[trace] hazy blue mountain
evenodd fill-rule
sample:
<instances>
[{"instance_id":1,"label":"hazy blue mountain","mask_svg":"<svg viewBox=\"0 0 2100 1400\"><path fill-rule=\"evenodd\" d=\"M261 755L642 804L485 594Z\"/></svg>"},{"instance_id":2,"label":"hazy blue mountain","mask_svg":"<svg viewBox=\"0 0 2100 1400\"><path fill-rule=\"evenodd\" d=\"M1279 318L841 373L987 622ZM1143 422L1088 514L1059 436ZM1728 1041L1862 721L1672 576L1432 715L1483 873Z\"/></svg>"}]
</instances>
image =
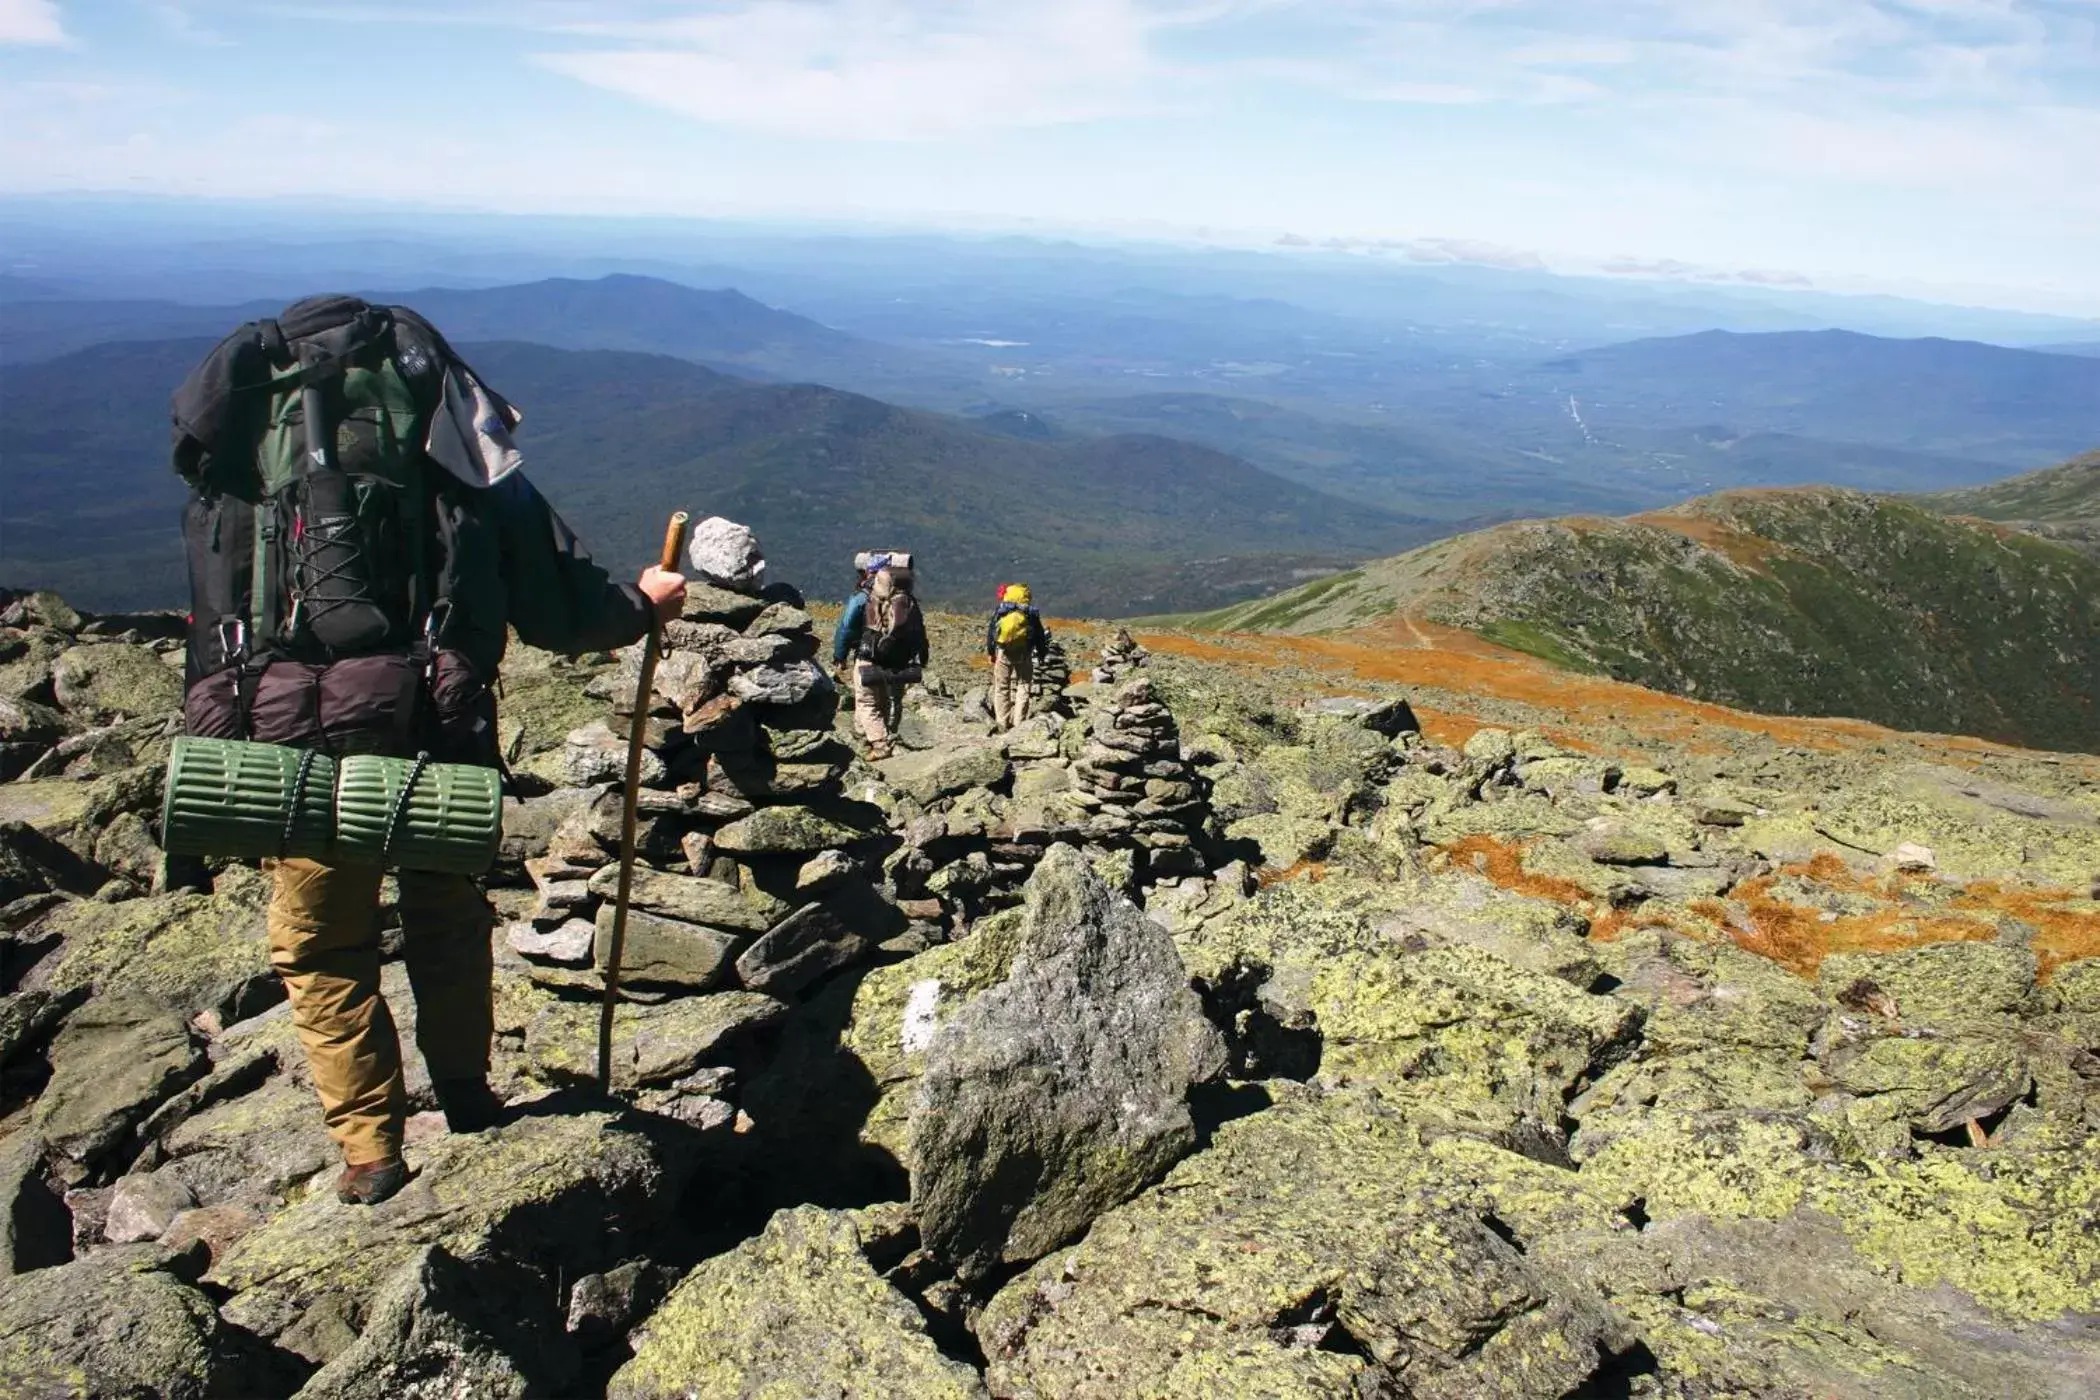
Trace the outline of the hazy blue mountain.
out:
<instances>
[{"instance_id":1,"label":"hazy blue mountain","mask_svg":"<svg viewBox=\"0 0 2100 1400\"><path fill-rule=\"evenodd\" d=\"M1562 404L1537 395L1491 399L1457 423L1435 421L1444 403L1411 404L1406 414L1373 415L1330 408L1317 412L1260 400L1199 394L1162 394L1055 405L1037 417L1055 427L1092 432L1151 431L1204 443L1324 492L1450 523L1533 514L1626 511L1667 504L1688 494L1727 488L1826 483L1880 491L1968 485L2002 476L2004 466L1990 461L1770 433L1744 433L1720 427L1634 429L1587 439Z\"/></svg>"},{"instance_id":2,"label":"hazy blue mountain","mask_svg":"<svg viewBox=\"0 0 2100 1400\"><path fill-rule=\"evenodd\" d=\"M2090 342L2041 345L2035 348L2051 353L2083 357L2093 357L2100 358L2100 341Z\"/></svg>"},{"instance_id":3,"label":"hazy blue mountain","mask_svg":"<svg viewBox=\"0 0 2100 1400\"><path fill-rule=\"evenodd\" d=\"M1305 572L1416 543L1435 533L1427 523L1317 493L1206 447L1143 434L1030 443L949 418L819 386L750 383L666 356L469 341L461 350L528 414L521 436L534 478L603 558L624 569L640 566L671 508L732 515L760 531L780 576L823 590L838 580L856 549L899 543L921 550L929 597L974 604L997 577L1028 578L1049 606L1082 612L1141 612L1218 603L1287 585ZM0 379L0 440L8 443L0 579L59 587L88 606L112 608L178 603L185 592L175 522L183 491L166 466L166 395L212 342L184 340L102 345L55 360L8 367Z\"/></svg>"},{"instance_id":4,"label":"hazy blue mountain","mask_svg":"<svg viewBox=\"0 0 2100 1400\"><path fill-rule=\"evenodd\" d=\"M1718 425L1736 433L1772 432L1977 458L2020 467L2063 458L2100 441L2100 360L1939 339L1893 340L1836 331L1750 335L1714 332L1663 340L1644 340L1581 353L1541 365L1526 378L1531 387L1572 401L1591 434L1609 435L1628 430Z\"/></svg>"},{"instance_id":5,"label":"hazy blue mountain","mask_svg":"<svg viewBox=\"0 0 2100 1400\"><path fill-rule=\"evenodd\" d=\"M1054 300L1078 304L1136 289L1178 296L1276 300L1313 312L1372 322L1390 334L1420 327L1467 351L1610 342L1718 328L1755 331L1840 327L1889 336L1941 335L2022 344L2100 340L2095 320L1936 304L1893 297L1834 295L1803 288L1639 275L1571 277L1532 267L1442 261L1445 251L1398 245L1253 250L1152 243L1082 243L1045 237L823 230L805 226L611 216L500 216L296 201L0 195L0 253L16 275L71 289L55 293L204 303L294 296L317 287L485 286L620 272L646 273L693 285L734 285L761 300L876 339L936 340L964 334L946 309L1000 311L1007 303Z\"/></svg>"}]
</instances>

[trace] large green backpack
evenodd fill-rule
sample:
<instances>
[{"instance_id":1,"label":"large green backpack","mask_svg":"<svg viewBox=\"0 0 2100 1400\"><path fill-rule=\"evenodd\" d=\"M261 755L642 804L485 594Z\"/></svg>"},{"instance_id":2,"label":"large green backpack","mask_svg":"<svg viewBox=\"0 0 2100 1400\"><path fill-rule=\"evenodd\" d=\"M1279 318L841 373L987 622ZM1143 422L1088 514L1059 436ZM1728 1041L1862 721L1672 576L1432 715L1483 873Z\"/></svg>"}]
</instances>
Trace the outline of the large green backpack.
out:
<instances>
[{"instance_id":1,"label":"large green backpack","mask_svg":"<svg viewBox=\"0 0 2100 1400\"><path fill-rule=\"evenodd\" d=\"M184 456L178 433L178 465L194 491L183 516L192 595L187 708L192 734L331 748L415 753L425 746L426 696L439 675L453 542L439 494L454 488L424 452L431 416L440 409L448 347L417 317L345 298L344 313L305 335L287 338L277 321L259 321L235 334L242 354L214 360L234 366L224 423L209 452Z\"/></svg>"}]
</instances>

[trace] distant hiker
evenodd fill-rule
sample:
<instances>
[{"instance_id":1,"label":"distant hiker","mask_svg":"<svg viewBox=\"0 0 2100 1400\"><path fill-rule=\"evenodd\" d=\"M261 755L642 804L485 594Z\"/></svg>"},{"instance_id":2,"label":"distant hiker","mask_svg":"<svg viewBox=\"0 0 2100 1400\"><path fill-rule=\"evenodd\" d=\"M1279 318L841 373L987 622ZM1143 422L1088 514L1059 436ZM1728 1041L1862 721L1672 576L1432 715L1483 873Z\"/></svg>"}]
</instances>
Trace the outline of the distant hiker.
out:
<instances>
[{"instance_id":1,"label":"distant hiker","mask_svg":"<svg viewBox=\"0 0 2100 1400\"><path fill-rule=\"evenodd\" d=\"M1004 585L1000 601L988 623L985 648L992 667L991 693L995 732L1010 731L1027 718L1032 694L1036 660L1046 649L1047 637L1027 584Z\"/></svg>"},{"instance_id":2,"label":"distant hiker","mask_svg":"<svg viewBox=\"0 0 2100 1400\"><path fill-rule=\"evenodd\" d=\"M414 311L327 295L238 328L196 367L173 396L173 465L194 491L184 513L193 607L187 646L185 721L190 734L345 754L370 753L500 767L493 690L510 627L529 645L570 653L623 647L681 610L686 580L652 566L632 585L614 584L524 476L509 432L519 418ZM335 1191L346 1204L376 1204L406 1183L402 1146L408 1103L395 1024L380 990L379 866L277 860L267 923L271 963L284 982L327 1125L346 1162ZM468 877L405 871L398 876L404 953L417 1006L417 1041L450 1129L470 1132L496 1122L502 1106L487 1082L493 1025L490 905Z\"/></svg>"},{"instance_id":3,"label":"distant hiker","mask_svg":"<svg viewBox=\"0 0 2100 1400\"><path fill-rule=\"evenodd\" d=\"M878 761L891 756L901 719L905 687L921 678L928 656L928 640L915 592L911 555L900 551L868 555L856 561L862 584L846 605L834 636L834 665L844 667L851 656L856 726L868 745L869 757Z\"/></svg>"}]
</instances>

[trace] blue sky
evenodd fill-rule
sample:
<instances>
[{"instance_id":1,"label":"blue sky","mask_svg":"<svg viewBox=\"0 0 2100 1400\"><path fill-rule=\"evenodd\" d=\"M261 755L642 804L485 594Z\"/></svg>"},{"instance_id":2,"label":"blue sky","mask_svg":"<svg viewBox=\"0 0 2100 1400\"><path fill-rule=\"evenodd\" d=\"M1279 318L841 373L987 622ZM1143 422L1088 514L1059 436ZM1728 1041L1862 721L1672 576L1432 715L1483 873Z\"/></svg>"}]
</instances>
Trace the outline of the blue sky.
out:
<instances>
[{"instance_id":1,"label":"blue sky","mask_svg":"<svg viewBox=\"0 0 2100 1400\"><path fill-rule=\"evenodd\" d=\"M811 217L896 224L1089 230L1249 244L1337 239L1393 256L1894 290L2092 316L2100 307L2100 0L1061 0L727 0L699 3L436 0L415 4L0 0L0 188L401 199L498 210Z\"/></svg>"}]
</instances>

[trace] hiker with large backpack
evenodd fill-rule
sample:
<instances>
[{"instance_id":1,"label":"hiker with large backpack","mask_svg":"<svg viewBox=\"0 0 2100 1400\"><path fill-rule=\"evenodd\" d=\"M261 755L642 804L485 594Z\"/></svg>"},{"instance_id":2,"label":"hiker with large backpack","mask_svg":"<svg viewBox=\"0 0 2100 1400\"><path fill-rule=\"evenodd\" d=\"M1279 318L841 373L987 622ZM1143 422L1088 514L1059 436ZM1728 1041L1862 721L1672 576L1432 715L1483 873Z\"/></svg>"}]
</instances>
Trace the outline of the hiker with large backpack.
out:
<instances>
[{"instance_id":1,"label":"hiker with large backpack","mask_svg":"<svg viewBox=\"0 0 2100 1400\"><path fill-rule=\"evenodd\" d=\"M851 657L856 726L867 745L869 758L880 761L892 756L906 687L919 679L930 654L923 618L917 602L910 554L896 551L861 556L856 562L858 587L843 611L834 636L834 666L845 667Z\"/></svg>"},{"instance_id":2,"label":"hiker with large backpack","mask_svg":"<svg viewBox=\"0 0 2100 1400\"><path fill-rule=\"evenodd\" d=\"M992 668L991 693L995 732L1010 731L1027 718L1033 686L1036 659L1044 653L1048 640L1039 614L1032 604L1031 590L1024 584L1003 585L999 602L988 623L985 649Z\"/></svg>"},{"instance_id":3,"label":"hiker with large backpack","mask_svg":"<svg viewBox=\"0 0 2100 1400\"><path fill-rule=\"evenodd\" d=\"M334 296L310 298L235 331L198 365L173 396L174 466L193 490L183 518L193 598L187 649L185 720L190 735L287 746L319 755L377 754L415 760L395 820L427 763L500 766L493 687L510 628L527 644L570 653L626 646L681 610L685 579L653 566L634 584L615 584L523 475L510 431L520 417L413 311ZM276 888L267 917L271 963L285 984L327 1125L346 1163L335 1190L350 1205L386 1200L408 1179L401 1148L408 1103L395 1024L379 990L381 865L285 858L272 862ZM493 1025L490 907L470 877L404 870L398 875L404 954L418 1009L416 1038L450 1129L471 1132L495 1122L502 1107L487 1083Z\"/></svg>"}]
</instances>

